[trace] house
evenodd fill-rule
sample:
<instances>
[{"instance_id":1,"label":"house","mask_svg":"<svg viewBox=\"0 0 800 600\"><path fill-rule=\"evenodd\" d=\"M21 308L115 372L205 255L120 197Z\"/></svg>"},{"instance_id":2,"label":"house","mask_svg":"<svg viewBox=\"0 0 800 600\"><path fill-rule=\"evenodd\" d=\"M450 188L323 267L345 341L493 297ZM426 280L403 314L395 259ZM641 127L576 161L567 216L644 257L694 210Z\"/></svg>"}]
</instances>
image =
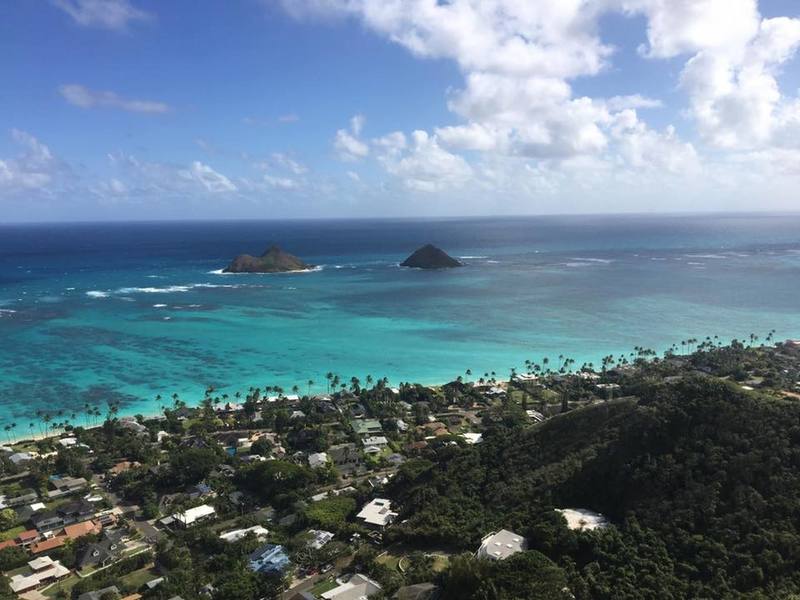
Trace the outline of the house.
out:
<instances>
[{"instance_id":1,"label":"house","mask_svg":"<svg viewBox=\"0 0 800 600\"><path fill-rule=\"evenodd\" d=\"M172 517L175 523L180 526L186 528L191 526L199 522L212 519L217 515L215 510L211 505L204 504L187 510L184 512L174 514Z\"/></svg>"},{"instance_id":2,"label":"house","mask_svg":"<svg viewBox=\"0 0 800 600\"><path fill-rule=\"evenodd\" d=\"M391 501L387 499L375 498L371 502L367 503L357 515L357 518L361 520L366 524L378 527L385 527L392 523L397 516L397 513L391 511Z\"/></svg>"},{"instance_id":3,"label":"house","mask_svg":"<svg viewBox=\"0 0 800 600\"><path fill-rule=\"evenodd\" d=\"M111 531L109 530L104 530L101 539L97 542L87 545L78 559L76 563L77 569L81 570L87 567L100 567L109 565L118 559L121 555L124 548L123 541L126 532L119 530Z\"/></svg>"},{"instance_id":4,"label":"house","mask_svg":"<svg viewBox=\"0 0 800 600\"><path fill-rule=\"evenodd\" d=\"M35 513L31 517L30 522L38 531L45 531L64 526L64 519L57 511L43 511Z\"/></svg>"},{"instance_id":5,"label":"house","mask_svg":"<svg viewBox=\"0 0 800 600\"><path fill-rule=\"evenodd\" d=\"M41 557L30 561L27 563L31 573L27 575L17 574L11 577L9 583L12 592L20 594L37 588L43 585L66 577L70 571L58 561L54 561L49 557Z\"/></svg>"},{"instance_id":6,"label":"house","mask_svg":"<svg viewBox=\"0 0 800 600\"><path fill-rule=\"evenodd\" d=\"M83 498L66 504L59 507L53 511L46 511L34 513L30 519L31 524L37 529L41 531L47 531L90 518L95 513L94 506Z\"/></svg>"},{"instance_id":7,"label":"house","mask_svg":"<svg viewBox=\"0 0 800 600\"><path fill-rule=\"evenodd\" d=\"M363 464L363 460L355 444L351 443L342 444L328 447L328 454L335 467L341 472L345 473L357 471Z\"/></svg>"},{"instance_id":8,"label":"house","mask_svg":"<svg viewBox=\"0 0 800 600\"><path fill-rule=\"evenodd\" d=\"M490 534L484 537L476 554L477 558L485 558L495 560L502 560L512 555L527 550L527 540L523 537L513 532L504 529Z\"/></svg>"},{"instance_id":9,"label":"house","mask_svg":"<svg viewBox=\"0 0 800 600\"><path fill-rule=\"evenodd\" d=\"M39 531L33 529L24 531L17 535L15 539L16 544L22 546L27 546L37 541L40 537Z\"/></svg>"},{"instance_id":10,"label":"house","mask_svg":"<svg viewBox=\"0 0 800 600\"><path fill-rule=\"evenodd\" d=\"M146 435L148 431L146 427L135 419L135 417L124 417L119 420L119 425L123 428L133 432L137 435Z\"/></svg>"},{"instance_id":11,"label":"house","mask_svg":"<svg viewBox=\"0 0 800 600\"><path fill-rule=\"evenodd\" d=\"M461 434L461 436L467 444L472 445L482 442L482 433L472 433L468 432Z\"/></svg>"},{"instance_id":12,"label":"house","mask_svg":"<svg viewBox=\"0 0 800 600\"><path fill-rule=\"evenodd\" d=\"M394 600L433 600L439 595L439 587L430 582L404 586L398 589L394 596L391 598Z\"/></svg>"},{"instance_id":13,"label":"house","mask_svg":"<svg viewBox=\"0 0 800 600\"><path fill-rule=\"evenodd\" d=\"M383 429L379 421L375 419L354 419L350 421L351 426L357 435L362 436L370 436L382 434Z\"/></svg>"},{"instance_id":14,"label":"house","mask_svg":"<svg viewBox=\"0 0 800 600\"><path fill-rule=\"evenodd\" d=\"M384 436L372 436L364 438L363 443L365 447L375 447L381 450L388 446L388 439Z\"/></svg>"},{"instance_id":15,"label":"house","mask_svg":"<svg viewBox=\"0 0 800 600\"><path fill-rule=\"evenodd\" d=\"M134 461L121 461L116 464L109 469L108 473L112 476L116 476L128 471L128 470L142 466L140 462Z\"/></svg>"},{"instance_id":16,"label":"house","mask_svg":"<svg viewBox=\"0 0 800 600\"><path fill-rule=\"evenodd\" d=\"M377 594L381 592L382 588L377 582L362 574L357 573L351 577L348 581L320 595L325 600L361 600Z\"/></svg>"},{"instance_id":17,"label":"house","mask_svg":"<svg viewBox=\"0 0 800 600\"><path fill-rule=\"evenodd\" d=\"M27 463L34 459L35 455L31 453L27 452L20 452L12 454L7 458L16 466L19 466Z\"/></svg>"},{"instance_id":18,"label":"house","mask_svg":"<svg viewBox=\"0 0 800 600\"><path fill-rule=\"evenodd\" d=\"M87 480L81 477L77 478L69 477L61 477L50 481L54 488L54 489L47 492L48 498L53 499L74 493L84 489L88 484Z\"/></svg>"},{"instance_id":19,"label":"house","mask_svg":"<svg viewBox=\"0 0 800 600\"><path fill-rule=\"evenodd\" d=\"M556 511L562 514L566 520L569 528L573 530L580 530L578 531L599 529L608 526L608 519L602 514L585 509L556 509Z\"/></svg>"},{"instance_id":20,"label":"house","mask_svg":"<svg viewBox=\"0 0 800 600\"><path fill-rule=\"evenodd\" d=\"M78 443L77 438L73 436L62 438L57 440L57 443L63 447L61 448L68 448L76 446Z\"/></svg>"},{"instance_id":21,"label":"house","mask_svg":"<svg viewBox=\"0 0 800 600\"><path fill-rule=\"evenodd\" d=\"M120 590L115 586L110 586L97 590L83 593L79 596L77 600L102 600L106 594L111 595L117 595L113 597L118 597Z\"/></svg>"},{"instance_id":22,"label":"house","mask_svg":"<svg viewBox=\"0 0 800 600\"><path fill-rule=\"evenodd\" d=\"M537 411L529 408L526 412L527 417L536 422L541 422L545 420L545 418L543 414Z\"/></svg>"},{"instance_id":23,"label":"house","mask_svg":"<svg viewBox=\"0 0 800 600\"><path fill-rule=\"evenodd\" d=\"M24 489L17 492L14 496L2 498L2 502L0 506L5 507L13 507L34 502L38 499L38 495L36 491L32 489Z\"/></svg>"},{"instance_id":24,"label":"house","mask_svg":"<svg viewBox=\"0 0 800 600\"><path fill-rule=\"evenodd\" d=\"M208 497L216 497L217 494L213 490L209 484L202 482L195 485L189 487L186 492L190 499L200 499Z\"/></svg>"},{"instance_id":25,"label":"house","mask_svg":"<svg viewBox=\"0 0 800 600\"><path fill-rule=\"evenodd\" d=\"M285 571L290 564L289 557L284 547L280 545L267 544L252 552L248 558L250 570L261 573L281 573Z\"/></svg>"},{"instance_id":26,"label":"house","mask_svg":"<svg viewBox=\"0 0 800 600\"><path fill-rule=\"evenodd\" d=\"M329 459L328 454L324 452L320 452L318 453L313 453L308 456L308 461L310 468L315 469L325 467L328 463Z\"/></svg>"},{"instance_id":27,"label":"house","mask_svg":"<svg viewBox=\"0 0 800 600\"><path fill-rule=\"evenodd\" d=\"M231 543L238 541L246 537L247 535L252 533L258 541L265 541L269 532L266 528L258 525L244 529L238 529L226 532L219 535L220 539L226 542Z\"/></svg>"},{"instance_id":28,"label":"house","mask_svg":"<svg viewBox=\"0 0 800 600\"><path fill-rule=\"evenodd\" d=\"M309 530L310 538L308 542L308 547L318 550L334 538L334 534L330 532L322 530Z\"/></svg>"}]
</instances>

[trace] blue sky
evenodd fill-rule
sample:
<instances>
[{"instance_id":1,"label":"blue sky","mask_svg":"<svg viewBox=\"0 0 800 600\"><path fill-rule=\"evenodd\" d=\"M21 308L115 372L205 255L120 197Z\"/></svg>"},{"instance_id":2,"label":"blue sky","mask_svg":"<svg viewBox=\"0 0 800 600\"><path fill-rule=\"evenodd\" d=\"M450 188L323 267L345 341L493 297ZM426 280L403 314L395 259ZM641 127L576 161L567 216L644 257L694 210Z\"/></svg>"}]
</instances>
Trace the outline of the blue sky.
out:
<instances>
[{"instance_id":1,"label":"blue sky","mask_svg":"<svg viewBox=\"0 0 800 600\"><path fill-rule=\"evenodd\" d=\"M800 40L800 5L793 0L584 0L553 5L543 0L454 0L449 4L425 0L313 0L204 2L128 0L35 0L9 3L0 22L0 50L5 57L0 102L0 220L376 216L767 209L794 210L800 166L800 69L795 56Z\"/></svg>"}]
</instances>

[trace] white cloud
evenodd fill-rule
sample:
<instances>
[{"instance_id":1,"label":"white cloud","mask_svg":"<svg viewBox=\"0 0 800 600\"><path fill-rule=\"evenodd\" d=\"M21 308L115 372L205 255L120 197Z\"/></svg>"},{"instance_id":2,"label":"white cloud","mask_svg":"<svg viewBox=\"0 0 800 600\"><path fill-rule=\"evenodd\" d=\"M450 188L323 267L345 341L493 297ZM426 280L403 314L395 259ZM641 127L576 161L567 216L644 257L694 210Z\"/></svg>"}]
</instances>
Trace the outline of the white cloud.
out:
<instances>
[{"instance_id":1,"label":"white cloud","mask_svg":"<svg viewBox=\"0 0 800 600\"><path fill-rule=\"evenodd\" d=\"M388 172L400 178L406 187L414 191L430 192L461 187L472 177L472 169L462 157L448 152L440 147L435 136L429 136L425 131L414 131L412 135L412 143L406 151L400 151L395 147L389 147L387 152L380 158Z\"/></svg>"},{"instance_id":2,"label":"white cloud","mask_svg":"<svg viewBox=\"0 0 800 600\"><path fill-rule=\"evenodd\" d=\"M302 175L308 172L308 168L303 164L295 160L289 156L283 153L278 153L276 152L271 155L272 162L277 166L296 175Z\"/></svg>"},{"instance_id":3,"label":"white cloud","mask_svg":"<svg viewBox=\"0 0 800 600\"><path fill-rule=\"evenodd\" d=\"M333 144L338 155L341 160L353 162L366 157L369 153L369 146L359 138L365 121L364 115L356 115L351 118L349 130L343 129L339 129L336 133Z\"/></svg>"},{"instance_id":4,"label":"white cloud","mask_svg":"<svg viewBox=\"0 0 800 600\"><path fill-rule=\"evenodd\" d=\"M286 177L278 177L267 174L263 175L263 181L269 186L276 188L287 190L296 188L298 185L296 181L290 178Z\"/></svg>"},{"instance_id":5,"label":"white cloud","mask_svg":"<svg viewBox=\"0 0 800 600\"><path fill-rule=\"evenodd\" d=\"M153 18L151 14L134 7L129 0L51 0L52 4L65 12L80 26L102 28L111 30L124 31L130 23L138 21L147 21Z\"/></svg>"},{"instance_id":6,"label":"white cloud","mask_svg":"<svg viewBox=\"0 0 800 600\"><path fill-rule=\"evenodd\" d=\"M213 169L209 166L199 161L194 161L188 169L179 170L179 175L185 179L197 182L205 188L208 192L217 193L233 192L237 190L236 186L229 178Z\"/></svg>"},{"instance_id":7,"label":"white cloud","mask_svg":"<svg viewBox=\"0 0 800 600\"><path fill-rule=\"evenodd\" d=\"M132 112L151 113L164 113L169 111L170 107L166 103L148 100L128 99L120 96L114 92L91 90L79 84L66 84L59 87L59 92L70 104L83 108L114 108Z\"/></svg>"},{"instance_id":8,"label":"white cloud","mask_svg":"<svg viewBox=\"0 0 800 600\"><path fill-rule=\"evenodd\" d=\"M11 137L21 148L21 153L12 158L0 159L0 192L11 194L23 192L35 192L48 194L52 191L52 187L69 175L68 170L62 162L55 158L48 147L28 132L16 129L11 129Z\"/></svg>"},{"instance_id":9,"label":"white cloud","mask_svg":"<svg viewBox=\"0 0 800 600\"><path fill-rule=\"evenodd\" d=\"M606 102L608 109L615 112L627 109L652 108L659 108L663 107L663 101L636 94L631 95L615 96L608 99Z\"/></svg>"}]
</instances>

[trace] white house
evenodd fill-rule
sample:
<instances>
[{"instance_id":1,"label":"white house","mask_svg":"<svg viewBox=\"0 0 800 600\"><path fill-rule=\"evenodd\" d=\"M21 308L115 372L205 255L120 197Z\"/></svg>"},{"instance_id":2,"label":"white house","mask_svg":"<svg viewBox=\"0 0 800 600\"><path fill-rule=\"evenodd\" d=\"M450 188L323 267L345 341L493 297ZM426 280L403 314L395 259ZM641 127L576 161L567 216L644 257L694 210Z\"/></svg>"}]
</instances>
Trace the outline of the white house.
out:
<instances>
[{"instance_id":1,"label":"white house","mask_svg":"<svg viewBox=\"0 0 800 600\"><path fill-rule=\"evenodd\" d=\"M322 452L317 453L313 453L308 456L308 460L309 466L313 469L321 468L326 466L329 461L328 453Z\"/></svg>"},{"instance_id":2,"label":"white house","mask_svg":"<svg viewBox=\"0 0 800 600\"><path fill-rule=\"evenodd\" d=\"M334 538L334 533L322 530L309 530L308 534L310 537L308 543L308 547L318 550Z\"/></svg>"},{"instance_id":3,"label":"white house","mask_svg":"<svg viewBox=\"0 0 800 600\"><path fill-rule=\"evenodd\" d=\"M584 509L556 509L556 511L562 514L567 521L568 527L573 530L592 530L605 527L609 524L606 517L599 513Z\"/></svg>"},{"instance_id":4,"label":"white house","mask_svg":"<svg viewBox=\"0 0 800 600\"><path fill-rule=\"evenodd\" d=\"M189 527L198 522L214 518L215 514L215 510L212 506L204 504L187 510L184 512L173 515L175 522L184 527Z\"/></svg>"},{"instance_id":5,"label":"white house","mask_svg":"<svg viewBox=\"0 0 800 600\"><path fill-rule=\"evenodd\" d=\"M361 600L379 593L382 589L378 583L362 574L355 574L346 582L320 595L325 600Z\"/></svg>"},{"instance_id":6,"label":"white house","mask_svg":"<svg viewBox=\"0 0 800 600\"><path fill-rule=\"evenodd\" d=\"M527 549L527 540L523 537L511 531L503 529L497 532L489 534L482 539L481 545L475 555L479 558L485 558L495 560L503 560L516 553L521 552Z\"/></svg>"},{"instance_id":7,"label":"white house","mask_svg":"<svg viewBox=\"0 0 800 600\"><path fill-rule=\"evenodd\" d=\"M373 446L379 448L385 448L388 444L388 439L384 436L369 436L371 437L366 437L363 441L364 446L367 447Z\"/></svg>"},{"instance_id":8,"label":"white house","mask_svg":"<svg viewBox=\"0 0 800 600\"><path fill-rule=\"evenodd\" d=\"M58 561L54 561L48 556L44 556L28 562L28 566L31 571L29 575L16 574L11 577L9 583L12 591L19 594L36 588L46 583L55 581L69 575L70 570L64 566Z\"/></svg>"},{"instance_id":9,"label":"white house","mask_svg":"<svg viewBox=\"0 0 800 600\"><path fill-rule=\"evenodd\" d=\"M358 514L357 518L362 520L366 524L379 527L384 527L392 523L397 516L397 513L391 511L391 501L387 499L376 498L364 506Z\"/></svg>"},{"instance_id":10,"label":"white house","mask_svg":"<svg viewBox=\"0 0 800 600\"><path fill-rule=\"evenodd\" d=\"M219 535L219 538L226 542L231 543L238 541L246 537L250 533L254 534L256 538L260 543L266 540L269 533L267 529L259 525L257 525L243 529L238 529L226 532Z\"/></svg>"}]
</instances>

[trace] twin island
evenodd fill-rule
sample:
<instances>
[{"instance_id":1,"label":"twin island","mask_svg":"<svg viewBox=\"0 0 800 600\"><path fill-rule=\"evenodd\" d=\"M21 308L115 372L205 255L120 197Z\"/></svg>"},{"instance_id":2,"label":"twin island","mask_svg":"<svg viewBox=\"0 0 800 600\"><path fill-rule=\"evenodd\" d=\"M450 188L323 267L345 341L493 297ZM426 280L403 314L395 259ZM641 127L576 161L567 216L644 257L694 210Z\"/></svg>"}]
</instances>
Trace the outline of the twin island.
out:
<instances>
[{"instance_id":1,"label":"twin island","mask_svg":"<svg viewBox=\"0 0 800 600\"><path fill-rule=\"evenodd\" d=\"M299 258L282 250L277 245L273 245L259 257L246 254L239 255L224 269L222 273L276 273L306 271L314 269L315 265L308 264ZM441 249L428 243L416 250L399 265L403 267L423 269L442 269L464 266L461 262L450 256Z\"/></svg>"}]
</instances>

